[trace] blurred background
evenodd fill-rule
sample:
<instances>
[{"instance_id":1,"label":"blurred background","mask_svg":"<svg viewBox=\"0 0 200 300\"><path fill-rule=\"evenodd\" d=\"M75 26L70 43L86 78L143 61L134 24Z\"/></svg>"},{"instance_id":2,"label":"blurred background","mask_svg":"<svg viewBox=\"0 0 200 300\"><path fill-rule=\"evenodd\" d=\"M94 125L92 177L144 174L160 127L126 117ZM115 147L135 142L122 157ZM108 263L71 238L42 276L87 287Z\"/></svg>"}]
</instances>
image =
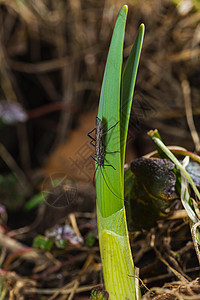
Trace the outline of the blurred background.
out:
<instances>
[{"instance_id":1,"label":"blurred background","mask_svg":"<svg viewBox=\"0 0 200 300\"><path fill-rule=\"evenodd\" d=\"M200 104L200 5L198 0L145 0L141 1L101 0L56 0L33 0L29 1L17 0L0 0L0 202L8 213L8 226L15 229L35 221L35 215L28 206L28 212L24 213L27 202L34 198L33 207L37 207L41 200L40 192L46 190L59 173L65 182L72 181L78 195L83 198L79 210L94 210L90 200L95 198L95 191L93 185L94 163L90 156L93 152L87 135L95 126L100 91L106 59L116 18L121 7L126 3L129 7L124 46L124 63L128 56L140 24L144 22L146 30L137 79L131 116L126 159L128 163L133 159L154 150L152 143L146 133L151 129L158 129L166 145L182 146L192 151L199 152ZM54 222L50 211L49 224L47 215L38 230L42 231ZM76 208L67 208L69 212Z\"/></svg>"},{"instance_id":2,"label":"blurred background","mask_svg":"<svg viewBox=\"0 0 200 300\"><path fill-rule=\"evenodd\" d=\"M33 175L32 171L45 166L48 170L56 168L61 171L67 172L70 158L82 159L77 150L82 147L87 148L88 142L86 135L95 125L95 118L98 105L101 83L110 41L117 14L124 3L123 1L81 1L77 0L69 1L16 1L0 1L0 37L0 94L1 142L18 165L29 178ZM196 127L199 128L199 84L200 78L199 55L199 47L200 39L199 26L200 14L198 1L187 0L181 1L128 1L129 9L125 38L124 57L125 62L128 56L139 26L143 22L146 27L145 37L135 91L134 102L130 125L131 138L130 142L134 156L139 156L149 151L149 138L145 135L148 129L158 128L167 144L181 145L191 150L195 149L188 126L186 117L183 87L183 81L188 84ZM2 172L9 172L5 159L1 159L0 166ZM81 155L86 159L88 149ZM79 177L85 177L85 174L74 174ZM74 165L74 173L78 173ZM86 164L85 169L90 169Z\"/></svg>"},{"instance_id":3,"label":"blurred background","mask_svg":"<svg viewBox=\"0 0 200 300\"><path fill-rule=\"evenodd\" d=\"M112 33L117 15L124 2L111 0L103 1L58 0L8 1L0 1L0 158L0 168L1 172L0 183L1 202L11 209L22 208L25 202L37 192L46 188L46 178L59 174L66 179L72 180L79 184L93 186L94 162L90 157L94 150L90 145L87 135L95 126L101 83ZM168 0L140 1L126 1L129 7L124 49L124 63L126 61L140 24L144 23L146 27L145 36L136 85L130 123L126 160L128 162L154 149L152 143L146 134L148 130L157 128L166 144L182 146L192 151L199 151L199 143L197 129L200 125L199 115L200 111L199 93L200 75L199 57L200 53L200 6L198 1L187 0L177 1Z\"/></svg>"}]
</instances>

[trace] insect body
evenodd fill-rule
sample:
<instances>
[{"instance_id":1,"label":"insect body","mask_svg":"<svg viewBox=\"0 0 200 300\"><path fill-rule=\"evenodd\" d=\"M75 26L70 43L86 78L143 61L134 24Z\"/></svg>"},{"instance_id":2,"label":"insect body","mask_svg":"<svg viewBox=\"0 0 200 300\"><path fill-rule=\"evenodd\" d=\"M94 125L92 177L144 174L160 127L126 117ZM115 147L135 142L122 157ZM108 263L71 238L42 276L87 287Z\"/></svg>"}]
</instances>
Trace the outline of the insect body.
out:
<instances>
[{"instance_id":1,"label":"insect body","mask_svg":"<svg viewBox=\"0 0 200 300\"><path fill-rule=\"evenodd\" d=\"M97 165L95 172L95 174L98 167L99 167L104 180L108 188L117 198L122 199L113 192L108 185L102 170L102 168L106 166L111 167L115 170L114 166L113 166L110 164L105 164L105 154L119 153L118 152L120 151L106 152L105 153L105 149L103 141L103 136L106 134L119 123L119 121L112 126L107 131L103 132L102 126L102 122L97 116L96 118L96 128L95 128L87 134L91 139L91 140L90 144L95 147L95 155L91 155L92 158L96 161ZM91 133L95 131L96 129L96 134L95 138L91 136Z\"/></svg>"},{"instance_id":2,"label":"insect body","mask_svg":"<svg viewBox=\"0 0 200 300\"><path fill-rule=\"evenodd\" d=\"M99 167L104 166L104 160L105 156L103 140L102 124L101 120L97 117L96 118L96 131L95 148L95 155L97 160L97 164Z\"/></svg>"}]
</instances>

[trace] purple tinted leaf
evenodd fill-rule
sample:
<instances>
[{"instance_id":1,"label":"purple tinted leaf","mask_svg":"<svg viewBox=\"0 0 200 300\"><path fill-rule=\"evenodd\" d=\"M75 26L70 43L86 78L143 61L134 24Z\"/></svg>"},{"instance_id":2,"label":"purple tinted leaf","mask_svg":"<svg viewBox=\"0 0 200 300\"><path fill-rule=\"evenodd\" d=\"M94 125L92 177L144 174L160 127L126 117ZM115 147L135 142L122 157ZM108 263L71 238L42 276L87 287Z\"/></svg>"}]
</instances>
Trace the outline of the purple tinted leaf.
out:
<instances>
[{"instance_id":1,"label":"purple tinted leaf","mask_svg":"<svg viewBox=\"0 0 200 300\"><path fill-rule=\"evenodd\" d=\"M81 237L77 236L74 230L68 225L61 226L57 225L55 225L52 229L48 230L46 234L47 237L51 237L54 238L56 243L59 243L59 241L64 240L68 241L70 244L75 246L83 243L83 239Z\"/></svg>"},{"instance_id":2,"label":"purple tinted leaf","mask_svg":"<svg viewBox=\"0 0 200 300\"><path fill-rule=\"evenodd\" d=\"M4 206L0 204L0 214L4 213L6 211L5 206Z\"/></svg>"},{"instance_id":3,"label":"purple tinted leaf","mask_svg":"<svg viewBox=\"0 0 200 300\"><path fill-rule=\"evenodd\" d=\"M196 162L191 162L187 165L186 169L187 171L190 175L198 188L200 189L200 164Z\"/></svg>"},{"instance_id":4,"label":"purple tinted leaf","mask_svg":"<svg viewBox=\"0 0 200 300\"><path fill-rule=\"evenodd\" d=\"M0 101L0 118L3 123L8 124L13 124L17 122L25 122L28 118L26 111L23 108L19 103L13 102L9 102L2 100L4 101Z\"/></svg>"}]
</instances>

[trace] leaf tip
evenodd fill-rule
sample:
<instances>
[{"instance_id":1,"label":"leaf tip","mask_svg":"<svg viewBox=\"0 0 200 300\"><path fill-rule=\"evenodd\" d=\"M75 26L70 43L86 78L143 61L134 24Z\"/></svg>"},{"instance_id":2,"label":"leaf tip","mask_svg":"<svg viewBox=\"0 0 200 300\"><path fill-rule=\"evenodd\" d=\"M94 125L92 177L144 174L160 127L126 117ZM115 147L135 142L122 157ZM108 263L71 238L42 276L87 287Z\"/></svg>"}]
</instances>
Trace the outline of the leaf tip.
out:
<instances>
[{"instance_id":1,"label":"leaf tip","mask_svg":"<svg viewBox=\"0 0 200 300\"><path fill-rule=\"evenodd\" d=\"M128 9L128 5L124 5L123 8L127 14Z\"/></svg>"},{"instance_id":2,"label":"leaf tip","mask_svg":"<svg viewBox=\"0 0 200 300\"><path fill-rule=\"evenodd\" d=\"M141 30L144 31L145 31L145 27L144 23L141 23L140 26Z\"/></svg>"},{"instance_id":3,"label":"leaf tip","mask_svg":"<svg viewBox=\"0 0 200 300\"><path fill-rule=\"evenodd\" d=\"M157 131L157 129L153 130L151 130L146 133L151 137L154 136L154 135Z\"/></svg>"}]
</instances>

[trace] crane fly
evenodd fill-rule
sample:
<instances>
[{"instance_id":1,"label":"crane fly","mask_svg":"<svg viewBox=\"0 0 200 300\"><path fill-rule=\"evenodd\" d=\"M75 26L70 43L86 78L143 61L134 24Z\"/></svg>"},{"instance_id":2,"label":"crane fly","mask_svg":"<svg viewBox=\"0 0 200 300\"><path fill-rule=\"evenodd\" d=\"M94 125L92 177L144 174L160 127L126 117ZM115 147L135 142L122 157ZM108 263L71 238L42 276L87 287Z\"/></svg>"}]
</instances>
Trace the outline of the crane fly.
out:
<instances>
[{"instance_id":1,"label":"crane fly","mask_svg":"<svg viewBox=\"0 0 200 300\"><path fill-rule=\"evenodd\" d=\"M92 158L96 161L97 165L95 172L95 174L99 166L103 178L108 188L117 198L122 199L113 192L109 186L104 176L102 168L106 167L104 166L111 167L115 170L116 170L114 166L110 164L105 164L105 154L108 154L119 153L119 151L107 152L105 152L103 137L105 135L119 123L119 121L114 124L114 125L104 132L103 133L102 122L97 116L96 118L96 128L95 128L88 133L88 137L92 139L91 140L90 144L94 147L95 147L95 155L91 155ZM91 136L92 131L93 132L96 131L96 133L95 138Z\"/></svg>"}]
</instances>

